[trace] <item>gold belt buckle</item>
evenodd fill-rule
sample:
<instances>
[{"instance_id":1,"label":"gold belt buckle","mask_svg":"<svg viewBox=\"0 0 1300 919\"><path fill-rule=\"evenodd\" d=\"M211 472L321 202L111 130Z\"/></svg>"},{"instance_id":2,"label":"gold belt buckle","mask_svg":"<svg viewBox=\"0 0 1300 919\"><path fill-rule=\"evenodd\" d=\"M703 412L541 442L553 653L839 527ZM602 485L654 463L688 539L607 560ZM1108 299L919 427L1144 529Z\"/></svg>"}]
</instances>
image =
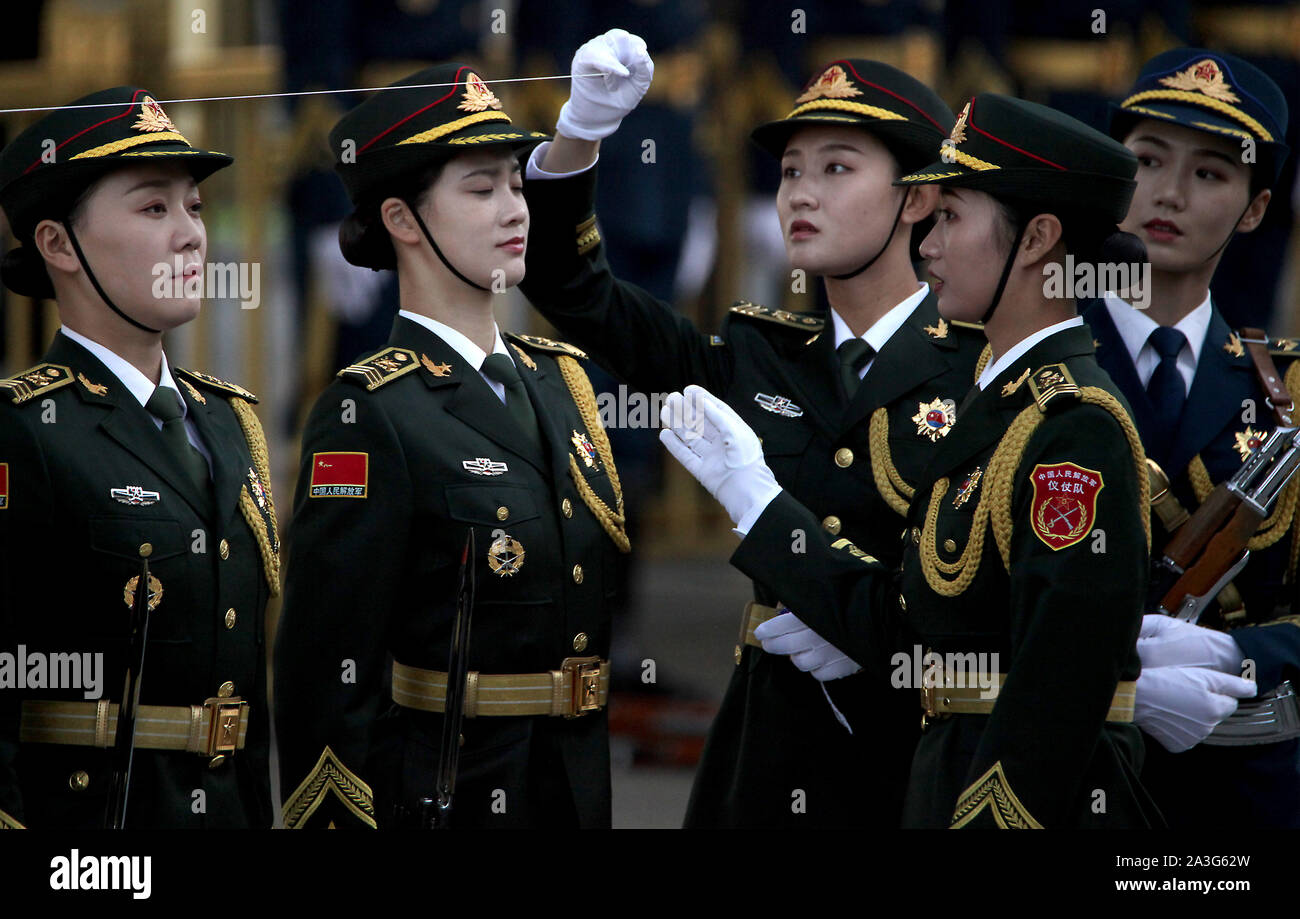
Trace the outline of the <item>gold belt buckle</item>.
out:
<instances>
[{"instance_id":1,"label":"gold belt buckle","mask_svg":"<svg viewBox=\"0 0 1300 919\"><path fill-rule=\"evenodd\" d=\"M601 668L601 659L597 656L573 658L565 658L561 665L561 671L571 673L572 687L572 694L570 702L571 713L565 715L566 718L575 718L592 711L597 711L601 708L599 695Z\"/></svg>"},{"instance_id":2,"label":"gold belt buckle","mask_svg":"<svg viewBox=\"0 0 1300 919\"><path fill-rule=\"evenodd\" d=\"M232 754L237 751L242 717L247 706L238 695L225 698L213 697L204 701L204 709L210 712L208 739L205 755Z\"/></svg>"}]
</instances>

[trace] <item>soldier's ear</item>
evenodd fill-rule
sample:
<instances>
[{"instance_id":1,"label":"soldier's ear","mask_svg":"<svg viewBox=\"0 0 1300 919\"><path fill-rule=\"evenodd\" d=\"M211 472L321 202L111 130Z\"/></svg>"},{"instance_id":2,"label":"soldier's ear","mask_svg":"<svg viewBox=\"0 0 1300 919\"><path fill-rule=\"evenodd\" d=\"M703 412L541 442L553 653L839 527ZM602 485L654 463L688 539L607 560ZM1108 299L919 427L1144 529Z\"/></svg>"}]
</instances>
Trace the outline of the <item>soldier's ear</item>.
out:
<instances>
[{"instance_id":1,"label":"soldier's ear","mask_svg":"<svg viewBox=\"0 0 1300 919\"><path fill-rule=\"evenodd\" d=\"M54 272L72 274L80 270L80 265L63 223L50 219L44 219L37 224L33 236L33 243L36 249L44 259L53 278Z\"/></svg>"},{"instance_id":2,"label":"soldier's ear","mask_svg":"<svg viewBox=\"0 0 1300 919\"><path fill-rule=\"evenodd\" d=\"M1257 228L1263 218L1271 199L1272 193L1270 189L1262 189L1253 198L1236 227L1237 232L1250 232Z\"/></svg>"},{"instance_id":3,"label":"soldier's ear","mask_svg":"<svg viewBox=\"0 0 1300 919\"><path fill-rule=\"evenodd\" d=\"M908 188L906 194L906 202L903 207L900 221L905 225L914 225L930 217L938 206L940 194L938 185L919 185Z\"/></svg>"},{"instance_id":4,"label":"soldier's ear","mask_svg":"<svg viewBox=\"0 0 1300 919\"><path fill-rule=\"evenodd\" d=\"M393 238L395 243L418 244L422 237L406 202L399 197L388 197L380 204L379 213L384 226Z\"/></svg>"},{"instance_id":5,"label":"soldier's ear","mask_svg":"<svg viewBox=\"0 0 1300 919\"><path fill-rule=\"evenodd\" d=\"M1017 262L1025 268L1049 257L1061 242L1063 232L1061 222L1055 215L1042 212L1029 220L1023 232Z\"/></svg>"}]
</instances>

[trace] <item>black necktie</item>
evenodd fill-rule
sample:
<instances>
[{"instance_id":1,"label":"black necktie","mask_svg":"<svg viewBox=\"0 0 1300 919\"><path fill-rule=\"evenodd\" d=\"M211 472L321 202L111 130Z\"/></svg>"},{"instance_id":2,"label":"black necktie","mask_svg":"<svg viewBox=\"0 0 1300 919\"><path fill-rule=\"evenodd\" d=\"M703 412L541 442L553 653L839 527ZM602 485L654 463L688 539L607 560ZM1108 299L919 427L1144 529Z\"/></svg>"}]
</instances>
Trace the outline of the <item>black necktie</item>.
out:
<instances>
[{"instance_id":1,"label":"black necktie","mask_svg":"<svg viewBox=\"0 0 1300 919\"><path fill-rule=\"evenodd\" d=\"M166 443L202 494L208 493L210 479L208 465L201 453L189 442L184 421L184 407L179 393L169 387L157 386L145 405L146 410L163 422L161 432Z\"/></svg>"},{"instance_id":2,"label":"black necktie","mask_svg":"<svg viewBox=\"0 0 1300 919\"><path fill-rule=\"evenodd\" d=\"M544 454L536 415L530 399L513 360L505 353L494 353L487 356L482 365L482 372L491 379L503 384L506 390L506 408L519 426L521 430L537 450Z\"/></svg>"},{"instance_id":3,"label":"black necktie","mask_svg":"<svg viewBox=\"0 0 1300 919\"><path fill-rule=\"evenodd\" d=\"M875 353L873 348L863 339L855 337L842 342L837 348L841 367L841 379L847 400L851 401L860 385L861 380L859 375L862 369Z\"/></svg>"},{"instance_id":4,"label":"black necktie","mask_svg":"<svg viewBox=\"0 0 1300 919\"><path fill-rule=\"evenodd\" d=\"M1176 328L1161 326L1151 332L1148 341L1161 358L1147 385L1146 391L1154 409L1162 438L1167 440L1177 428L1187 396L1185 381L1177 366L1177 358L1187 340L1184 334Z\"/></svg>"}]
</instances>

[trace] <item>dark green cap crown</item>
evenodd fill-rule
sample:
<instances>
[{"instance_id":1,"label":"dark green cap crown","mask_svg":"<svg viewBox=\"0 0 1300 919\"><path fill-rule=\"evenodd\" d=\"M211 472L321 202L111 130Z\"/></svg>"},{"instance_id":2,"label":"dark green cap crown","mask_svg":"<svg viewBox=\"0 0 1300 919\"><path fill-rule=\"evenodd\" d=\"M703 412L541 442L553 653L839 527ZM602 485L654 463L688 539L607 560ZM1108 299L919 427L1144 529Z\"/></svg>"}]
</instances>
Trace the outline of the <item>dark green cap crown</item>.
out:
<instances>
[{"instance_id":1,"label":"dark green cap crown","mask_svg":"<svg viewBox=\"0 0 1300 919\"><path fill-rule=\"evenodd\" d=\"M515 128L492 89L467 64L445 63L426 68L374 94L342 117L331 130L329 140L338 172L354 205L409 172L442 161L459 152L490 146L526 147L548 139L547 135Z\"/></svg>"},{"instance_id":2,"label":"dark green cap crown","mask_svg":"<svg viewBox=\"0 0 1300 919\"><path fill-rule=\"evenodd\" d=\"M809 82L791 110L784 118L761 125L751 133L751 140L779 159L782 155L790 136L801 127L817 124L859 126L880 137L901 160L904 169L910 169L926 161L940 141L947 135L954 121L952 112L932 89L904 72L881 62L863 59L843 59L831 63Z\"/></svg>"},{"instance_id":3,"label":"dark green cap crown","mask_svg":"<svg viewBox=\"0 0 1300 919\"><path fill-rule=\"evenodd\" d=\"M232 162L231 156L192 147L148 91L138 87L122 86L87 95L47 114L16 137L0 154L0 201L17 239L27 239L41 219L62 219L87 186L111 169L161 160L180 160L188 166L197 182Z\"/></svg>"},{"instance_id":4,"label":"dark green cap crown","mask_svg":"<svg viewBox=\"0 0 1300 919\"><path fill-rule=\"evenodd\" d=\"M1090 212L1117 224L1124 219L1135 188L1136 158L1125 146L1055 109L1016 98L986 92L971 99L958 118L948 139L935 148L936 162L898 180L897 184L935 184L976 189L1000 197L1041 204L1046 208Z\"/></svg>"}]
</instances>

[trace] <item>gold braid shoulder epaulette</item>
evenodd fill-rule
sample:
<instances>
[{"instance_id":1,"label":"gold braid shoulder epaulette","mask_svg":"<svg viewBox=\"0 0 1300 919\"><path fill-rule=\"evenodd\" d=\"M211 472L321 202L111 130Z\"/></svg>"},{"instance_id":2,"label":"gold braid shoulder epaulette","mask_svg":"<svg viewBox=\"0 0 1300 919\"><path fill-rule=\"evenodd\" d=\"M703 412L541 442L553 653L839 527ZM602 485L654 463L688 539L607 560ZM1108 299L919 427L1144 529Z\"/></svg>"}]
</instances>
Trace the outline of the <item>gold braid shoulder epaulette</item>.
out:
<instances>
[{"instance_id":1,"label":"gold braid shoulder epaulette","mask_svg":"<svg viewBox=\"0 0 1300 919\"><path fill-rule=\"evenodd\" d=\"M920 555L924 575L931 589L943 597L954 597L963 593L976 576L982 559L986 525L991 528L1004 567L1009 571L1012 527L1011 503L1016 473L1031 436L1047 416L1037 401L1022 410L1008 427L988 464L966 547L958 560L949 564L938 556L936 524L940 505L948 490L949 478L943 477L934 484L921 536ZM1139 488L1139 508L1149 508L1150 488L1144 449L1131 417L1112 394L1099 387L1084 386L1077 391L1078 402L1102 407L1113 416L1123 431L1132 451ZM1140 513L1148 550L1151 538L1150 514Z\"/></svg>"},{"instance_id":2,"label":"gold braid shoulder epaulette","mask_svg":"<svg viewBox=\"0 0 1300 919\"><path fill-rule=\"evenodd\" d=\"M541 336L529 335L514 333L507 333L506 338L520 341L534 349L559 355L564 355L583 360L589 359L587 353L570 344Z\"/></svg>"},{"instance_id":3,"label":"gold braid shoulder epaulette","mask_svg":"<svg viewBox=\"0 0 1300 919\"><path fill-rule=\"evenodd\" d=\"M264 570L271 596L276 597L280 592L280 542L278 534L278 523L273 501L268 447L262 425L248 401L235 397L230 402L248 444L253 465L248 471L247 480L241 490L239 501L241 512L254 534L263 562Z\"/></svg>"},{"instance_id":4,"label":"gold braid shoulder epaulette","mask_svg":"<svg viewBox=\"0 0 1300 919\"><path fill-rule=\"evenodd\" d=\"M0 379L0 390L6 391L13 404L20 405L41 395L72 383L74 379L71 369L67 366L48 363L43 363L27 369L7 379Z\"/></svg>"},{"instance_id":5,"label":"gold braid shoulder epaulette","mask_svg":"<svg viewBox=\"0 0 1300 919\"><path fill-rule=\"evenodd\" d=\"M373 391L386 384L417 369L420 365L413 350L395 347L389 347L365 359L348 366L339 371L335 376L364 386L367 391Z\"/></svg>"},{"instance_id":6,"label":"gold braid shoulder epaulette","mask_svg":"<svg viewBox=\"0 0 1300 919\"><path fill-rule=\"evenodd\" d=\"M758 304L747 301L738 301L730 308L729 313L747 318L758 319L805 331L821 331L825 324L825 318L820 315L816 316L779 309L774 310Z\"/></svg>"},{"instance_id":7,"label":"gold braid shoulder epaulette","mask_svg":"<svg viewBox=\"0 0 1300 919\"><path fill-rule=\"evenodd\" d=\"M593 388L587 376L575 359L567 355L557 355L555 360L586 427L590 439L606 469L615 498L616 508L610 508L601 497L596 494L584 477L573 455L569 455L571 476L582 499L621 552L630 552L630 541L626 533L626 522L622 489L608 437L600 421Z\"/></svg>"},{"instance_id":8,"label":"gold braid shoulder epaulette","mask_svg":"<svg viewBox=\"0 0 1300 919\"><path fill-rule=\"evenodd\" d=\"M240 386L203 372L181 368L175 368L176 372L182 376L200 384L205 388L216 392L227 397L236 397L255 404L259 401L257 396Z\"/></svg>"}]
</instances>

